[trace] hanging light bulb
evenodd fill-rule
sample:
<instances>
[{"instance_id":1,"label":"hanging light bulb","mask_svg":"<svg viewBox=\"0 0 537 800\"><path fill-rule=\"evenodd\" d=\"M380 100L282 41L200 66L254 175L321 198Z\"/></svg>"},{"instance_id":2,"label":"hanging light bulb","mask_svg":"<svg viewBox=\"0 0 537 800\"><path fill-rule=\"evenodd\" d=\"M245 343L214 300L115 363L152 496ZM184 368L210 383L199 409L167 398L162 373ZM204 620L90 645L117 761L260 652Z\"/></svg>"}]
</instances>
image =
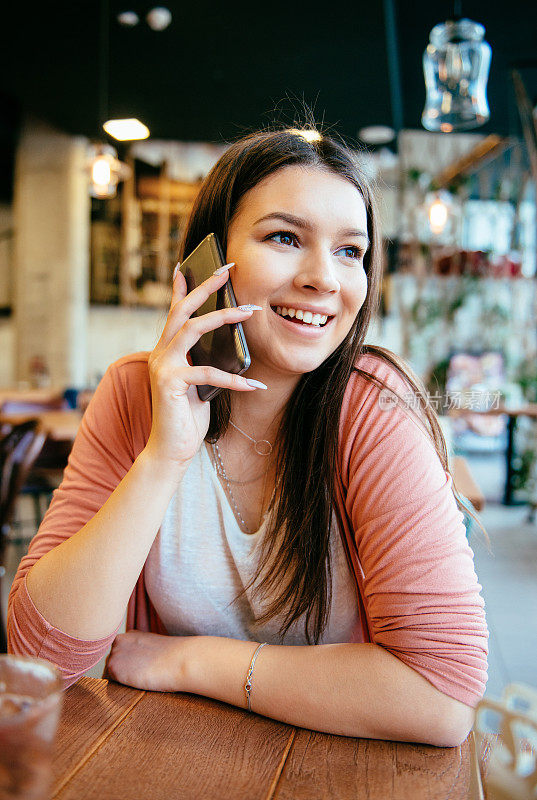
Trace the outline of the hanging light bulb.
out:
<instances>
[{"instance_id":1,"label":"hanging light bulb","mask_svg":"<svg viewBox=\"0 0 537 800\"><path fill-rule=\"evenodd\" d=\"M429 225L433 234L438 235L443 232L447 222L449 214L449 210L444 200L440 197L436 197L430 205L428 212Z\"/></svg>"},{"instance_id":2,"label":"hanging light bulb","mask_svg":"<svg viewBox=\"0 0 537 800\"><path fill-rule=\"evenodd\" d=\"M88 166L90 181L89 191L91 196L102 199L111 198L116 195L118 182L125 179L130 173L130 168L118 159L116 151L109 145L98 144L91 146L88 161Z\"/></svg>"},{"instance_id":3,"label":"hanging light bulb","mask_svg":"<svg viewBox=\"0 0 537 800\"><path fill-rule=\"evenodd\" d=\"M486 94L486 89L491 57L491 48L484 39L485 27L468 19L460 19L455 21L449 20L436 26L431 30L429 43L424 53L423 64L427 96L421 124L428 130L447 132L478 127L486 122L490 115Z\"/></svg>"},{"instance_id":4,"label":"hanging light bulb","mask_svg":"<svg viewBox=\"0 0 537 800\"><path fill-rule=\"evenodd\" d=\"M94 161L92 167L92 182L95 186L98 194L105 193L107 192L107 188L111 182L112 173L110 164L108 158L104 155L99 155Z\"/></svg>"},{"instance_id":5,"label":"hanging light bulb","mask_svg":"<svg viewBox=\"0 0 537 800\"><path fill-rule=\"evenodd\" d=\"M458 241L461 216L460 202L449 192L445 190L435 190L427 193L422 204L416 207L417 236L420 241L428 243L447 244L454 244Z\"/></svg>"}]
</instances>

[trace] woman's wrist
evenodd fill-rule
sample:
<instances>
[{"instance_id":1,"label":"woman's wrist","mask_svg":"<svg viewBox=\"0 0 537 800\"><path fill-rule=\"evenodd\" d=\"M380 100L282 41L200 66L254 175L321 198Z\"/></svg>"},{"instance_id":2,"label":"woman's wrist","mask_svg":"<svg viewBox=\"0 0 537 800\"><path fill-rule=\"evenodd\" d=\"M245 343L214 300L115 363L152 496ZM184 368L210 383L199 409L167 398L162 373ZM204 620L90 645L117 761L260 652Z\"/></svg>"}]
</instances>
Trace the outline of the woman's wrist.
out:
<instances>
[{"instance_id":1,"label":"woman's wrist","mask_svg":"<svg viewBox=\"0 0 537 800\"><path fill-rule=\"evenodd\" d=\"M201 672L203 660L203 640L207 637L193 635L186 637L182 637L182 647L180 648L179 671L182 684L180 690L186 692L196 694L201 693L200 688L202 683L201 676Z\"/></svg>"},{"instance_id":2,"label":"woman's wrist","mask_svg":"<svg viewBox=\"0 0 537 800\"><path fill-rule=\"evenodd\" d=\"M172 461L162 458L148 443L144 449L137 458L136 462L144 466L152 476L154 480L158 480L160 484L170 483L170 487L176 488L182 479L185 473L188 468L189 462Z\"/></svg>"},{"instance_id":3,"label":"woman's wrist","mask_svg":"<svg viewBox=\"0 0 537 800\"><path fill-rule=\"evenodd\" d=\"M184 684L182 691L208 696L243 708L247 708L247 698L245 692L245 683L253 655L259 646L257 642L212 636L193 636L182 639L185 643L179 668L183 676Z\"/></svg>"}]
</instances>

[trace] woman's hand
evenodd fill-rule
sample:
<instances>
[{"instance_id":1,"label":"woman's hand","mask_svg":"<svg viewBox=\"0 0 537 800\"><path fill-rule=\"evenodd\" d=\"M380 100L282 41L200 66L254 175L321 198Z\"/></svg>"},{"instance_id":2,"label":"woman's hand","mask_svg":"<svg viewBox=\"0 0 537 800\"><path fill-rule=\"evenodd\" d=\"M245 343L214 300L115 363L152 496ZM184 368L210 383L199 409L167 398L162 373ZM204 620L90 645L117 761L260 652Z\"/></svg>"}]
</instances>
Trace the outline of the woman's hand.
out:
<instances>
[{"instance_id":1,"label":"woman's hand","mask_svg":"<svg viewBox=\"0 0 537 800\"><path fill-rule=\"evenodd\" d=\"M186 656L190 637L170 636L133 630L116 636L104 670L104 677L142 690L159 691L187 691L185 687Z\"/></svg>"},{"instance_id":2,"label":"woman's hand","mask_svg":"<svg viewBox=\"0 0 537 800\"><path fill-rule=\"evenodd\" d=\"M207 366L192 366L187 359L188 352L204 333L216 329L225 324L241 322L249 318L253 312L234 308L221 309L198 317L191 317L205 302L211 294L221 288L228 278L228 270L220 275L213 275L188 294L185 278L178 268L175 276L171 306L163 332L148 361L152 396L152 427L145 451L157 459L172 466L183 466L188 463L199 449L209 427L210 415L210 403L199 399L196 386L206 384L241 391L252 391L256 388L249 386L244 377Z\"/></svg>"}]
</instances>

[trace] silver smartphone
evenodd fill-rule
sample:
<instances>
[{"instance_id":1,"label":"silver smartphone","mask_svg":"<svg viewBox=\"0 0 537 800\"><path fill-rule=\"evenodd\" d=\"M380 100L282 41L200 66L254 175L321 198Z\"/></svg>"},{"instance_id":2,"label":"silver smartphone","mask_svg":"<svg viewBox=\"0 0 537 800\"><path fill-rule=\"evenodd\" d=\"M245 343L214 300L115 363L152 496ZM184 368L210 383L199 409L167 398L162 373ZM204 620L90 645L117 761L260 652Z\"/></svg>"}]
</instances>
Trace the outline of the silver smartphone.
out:
<instances>
[{"instance_id":1,"label":"silver smartphone","mask_svg":"<svg viewBox=\"0 0 537 800\"><path fill-rule=\"evenodd\" d=\"M241 374L247 370L251 361L241 322L223 325L202 335L198 342L189 350L193 366L213 366L230 373ZM215 270L226 263L216 234L210 233L183 262L180 268L185 278L188 294L213 274ZM216 310L237 306L231 281L229 277L227 281L217 292L213 292L207 300L192 316L200 316ZM208 385L197 385L197 391L201 400L211 400L224 389Z\"/></svg>"}]
</instances>

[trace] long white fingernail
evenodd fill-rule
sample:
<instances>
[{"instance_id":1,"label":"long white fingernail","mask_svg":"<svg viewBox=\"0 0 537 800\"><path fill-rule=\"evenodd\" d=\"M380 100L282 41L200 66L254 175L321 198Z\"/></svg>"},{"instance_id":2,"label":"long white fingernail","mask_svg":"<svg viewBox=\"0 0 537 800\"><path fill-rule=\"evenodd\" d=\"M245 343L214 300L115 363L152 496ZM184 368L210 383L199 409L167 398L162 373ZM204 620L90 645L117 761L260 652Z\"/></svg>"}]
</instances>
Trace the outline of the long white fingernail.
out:
<instances>
[{"instance_id":1,"label":"long white fingernail","mask_svg":"<svg viewBox=\"0 0 537 800\"><path fill-rule=\"evenodd\" d=\"M236 308L239 310L244 311L246 312L258 310L262 310L262 307L252 304L244 304L246 305L241 305Z\"/></svg>"},{"instance_id":2,"label":"long white fingernail","mask_svg":"<svg viewBox=\"0 0 537 800\"><path fill-rule=\"evenodd\" d=\"M249 379L245 378L246 382L249 386L251 386L255 388L267 389L268 387L263 383L254 379Z\"/></svg>"},{"instance_id":3,"label":"long white fingernail","mask_svg":"<svg viewBox=\"0 0 537 800\"><path fill-rule=\"evenodd\" d=\"M226 271L235 265L235 261L230 263L222 266L215 270L213 274L216 276L223 274Z\"/></svg>"},{"instance_id":4,"label":"long white fingernail","mask_svg":"<svg viewBox=\"0 0 537 800\"><path fill-rule=\"evenodd\" d=\"M172 282L175 281L176 276L179 269L181 265L179 261L175 266L173 274Z\"/></svg>"}]
</instances>

